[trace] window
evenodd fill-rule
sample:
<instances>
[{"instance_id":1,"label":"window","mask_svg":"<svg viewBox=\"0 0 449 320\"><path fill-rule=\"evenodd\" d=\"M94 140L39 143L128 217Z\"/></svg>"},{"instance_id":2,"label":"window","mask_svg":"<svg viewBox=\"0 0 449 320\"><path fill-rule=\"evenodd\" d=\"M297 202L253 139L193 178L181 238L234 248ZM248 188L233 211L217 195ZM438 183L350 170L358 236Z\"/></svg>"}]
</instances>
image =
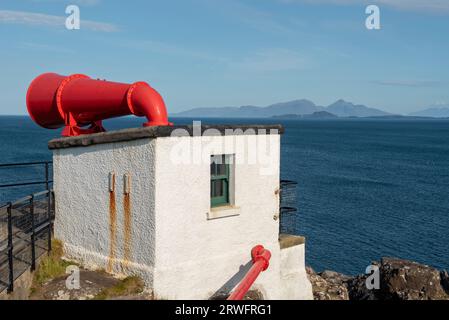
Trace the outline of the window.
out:
<instances>
[{"instance_id":1,"label":"window","mask_svg":"<svg viewBox=\"0 0 449 320\"><path fill-rule=\"evenodd\" d=\"M223 155L212 155L211 158L211 163L210 167L211 175L211 207L225 206L230 204L230 196L229 192L230 180L230 168L231 156Z\"/></svg>"}]
</instances>

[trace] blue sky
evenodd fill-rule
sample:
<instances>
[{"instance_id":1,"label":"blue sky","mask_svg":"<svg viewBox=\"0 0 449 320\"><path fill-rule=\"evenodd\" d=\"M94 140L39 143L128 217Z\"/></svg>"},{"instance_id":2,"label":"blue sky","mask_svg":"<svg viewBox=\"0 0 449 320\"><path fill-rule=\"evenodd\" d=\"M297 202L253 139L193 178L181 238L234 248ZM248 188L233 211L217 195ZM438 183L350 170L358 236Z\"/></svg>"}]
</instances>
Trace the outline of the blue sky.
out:
<instances>
[{"instance_id":1,"label":"blue sky","mask_svg":"<svg viewBox=\"0 0 449 320\"><path fill-rule=\"evenodd\" d=\"M340 98L397 113L408 113L435 104L449 103L449 0L388 0L374 1L352 0L196 0L138 1L84 0L0 0L0 114L26 114L25 96L28 85L33 78L41 73L50 71L63 74L82 73L95 77L124 82L147 81L161 93L166 101L170 113L196 107L255 105L263 106L278 102L306 98L320 105L327 105ZM378 4L381 10L381 30L366 30L365 25L365 9L368 4ZM67 30L64 25L66 7L70 4L77 4L81 11L81 30Z\"/></svg>"}]
</instances>

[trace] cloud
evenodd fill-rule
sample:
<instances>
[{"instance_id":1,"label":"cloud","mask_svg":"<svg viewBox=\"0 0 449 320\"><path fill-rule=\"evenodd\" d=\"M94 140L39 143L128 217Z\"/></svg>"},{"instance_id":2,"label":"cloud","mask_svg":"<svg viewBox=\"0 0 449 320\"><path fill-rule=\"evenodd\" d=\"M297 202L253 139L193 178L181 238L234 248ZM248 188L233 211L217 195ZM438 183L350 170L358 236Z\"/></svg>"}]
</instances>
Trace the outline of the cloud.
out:
<instances>
[{"instance_id":1,"label":"cloud","mask_svg":"<svg viewBox=\"0 0 449 320\"><path fill-rule=\"evenodd\" d=\"M295 3L318 4L341 5L365 5L372 4L383 5L391 7L399 10L406 11L414 11L423 12L440 13L449 14L449 0L278 0L276 1L288 4Z\"/></svg>"},{"instance_id":2,"label":"cloud","mask_svg":"<svg viewBox=\"0 0 449 320\"><path fill-rule=\"evenodd\" d=\"M205 1L204 4L213 6L213 9L219 13L227 16L234 20L244 24L255 30L278 34L289 34L294 33L297 28L291 21L286 21L276 18L271 12L263 10L239 1L229 0L211 0Z\"/></svg>"},{"instance_id":3,"label":"cloud","mask_svg":"<svg viewBox=\"0 0 449 320\"><path fill-rule=\"evenodd\" d=\"M66 54L71 53L77 53L73 50L69 49L65 47L54 45L40 43L32 42L21 42L16 45L17 48L22 49L36 51L40 51L56 53L62 53Z\"/></svg>"},{"instance_id":4,"label":"cloud","mask_svg":"<svg viewBox=\"0 0 449 320\"><path fill-rule=\"evenodd\" d=\"M61 3L62 2L68 5L70 4L74 5L89 6L94 6L98 5L101 1L102 0L30 0L30 1L39 3L48 2L57 2Z\"/></svg>"},{"instance_id":5,"label":"cloud","mask_svg":"<svg viewBox=\"0 0 449 320\"><path fill-rule=\"evenodd\" d=\"M32 12L18 11L0 10L0 23L7 24L19 24L33 26L37 26L58 27L65 28L65 24L66 16L59 16L37 13ZM112 24L93 21L85 20L81 20L81 29L86 29L94 31L107 32L114 32L119 30L118 27Z\"/></svg>"},{"instance_id":6,"label":"cloud","mask_svg":"<svg viewBox=\"0 0 449 320\"><path fill-rule=\"evenodd\" d=\"M75 4L81 5L90 6L98 5L100 2L100 0L70 0L70 3Z\"/></svg>"},{"instance_id":7,"label":"cloud","mask_svg":"<svg viewBox=\"0 0 449 320\"><path fill-rule=\"evenodd\" d=\"M440 84L440 81L428 80L382 80L380 81L372 81L372 83L379 85L385 86L402 87L413 87L417 88L422 87L432 87Z\"/></svg>"},{"instance_id":8,"label":"cloud","mask_svg":"<svg viewBox=\"0 0 449 320\"><path fill-rule=\"evenodd\" d=\"M136 49L163 55L170 55L175 56L186 57L202 61L206 61L216 63L227 63L229 60L215 53L211 53L201 49L197 48L193 48L177 44L172 43L153 40L141 40L137 41L133 40L125 40L118 43L113 44L129 48L130 47Z\"/></svg>"}]
</instances>

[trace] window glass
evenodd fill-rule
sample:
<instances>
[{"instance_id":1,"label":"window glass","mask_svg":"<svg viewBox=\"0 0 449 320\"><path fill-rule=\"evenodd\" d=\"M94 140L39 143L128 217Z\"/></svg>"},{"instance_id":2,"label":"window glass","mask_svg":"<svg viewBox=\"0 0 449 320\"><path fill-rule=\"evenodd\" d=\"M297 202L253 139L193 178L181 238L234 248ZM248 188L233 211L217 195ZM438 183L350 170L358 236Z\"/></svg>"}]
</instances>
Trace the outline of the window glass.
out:
<instances>
[{"instance_id":1,"label":"window glass","mask_svg":"<svg viewBox=\"0 0 449 320\"><path fill-rule=\"evenodd\" d=\"M217 166L215 162L212 162L211 165L211 176L215 176L217 173Z\"/></svg>"},{"instance_id":2,"label":"window glass","mask_svg":"<svg viewBox=\"0 0 449 320\"><path fill-rule=\"evenodd\" d=\"M216 170L217 175L226 175L226 164L220 164L218 165L217 166L217 172Z\"/></svg>"},{"instance_id":3,"label":"window glass","mask_svg":"<svg viewBox=\"0 0 449 320\"><path fill-rule=\"evenodd\" d=\"M210 185L211 207L221 206L229 204L229 176L230 174L229 163L227 163L229 156L223 155L211 155L210 174L211 183Z\"/></svg>"},{"instance_id":4,"label":"window glass","mask_svg":"<svg viewBox=\"0 0 449 320\"><path fill-rule=\"evenodd\" d=\"M219 197L223 196L223 181L221 180L214 180L213 182L212 180L213 188L212 187L213 192L212 197Z\"/></svg>"}]
</instances>

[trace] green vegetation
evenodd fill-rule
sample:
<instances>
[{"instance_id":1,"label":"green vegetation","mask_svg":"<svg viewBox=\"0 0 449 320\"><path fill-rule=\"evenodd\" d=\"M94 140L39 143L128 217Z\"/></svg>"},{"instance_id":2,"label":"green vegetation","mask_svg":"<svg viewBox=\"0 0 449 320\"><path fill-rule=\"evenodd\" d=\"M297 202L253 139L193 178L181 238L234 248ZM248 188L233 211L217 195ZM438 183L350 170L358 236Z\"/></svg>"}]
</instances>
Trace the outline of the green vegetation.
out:
<instances>
[{"instance_id":1,"label":"green vegetation","mask_svg":"<svg viewBox=\"0 0 449 320\"><path fill-rule=\"evenodd\" d=\"M52 250L49 255L42 257L41 261L34 275L33 284L33 288L40 286L46 282L52 279L65 275L67 266L75 264L72 262L66 261L62 259L63 253L63 247L62 243L58 240L52 239Z\"/></svg>"},{"instance_id":2,"label":"green vegetation","mask_svg":"<svg viewBox=\"0 0 449 320\"><path fill-rule=\"evenodd\" d=\"M114 286L103 290L95 296L94 300L105 300L111 298L120 296L124 296L135 295L143 292L144 288L144 282L140 278L135 276L131 276L124 279Z\"/></svg>"},{"instance_id":3,"label":"green vegetation","mask_svg":"<svg viewBox=\"0 0 449 320\"><path fill-rule=\"evenodd\" d=\"M30 299L45 299L45 296L52 297L56 294L56 290L66 276L66 268L71 265L77 265L76 263L62 259L64 253L62 243L57 240L52 240L52 250L48 256L43 256L33 276L33 281L30 294ZM129 277L119 281L115 279L111 283L112 276L107 274L105 270L101 269L94 272L98 275L94 278L95 286L104 287L93 299L98 300L105 300L121 296L123 297L137 295L144 292L144 282L140 278L135 276ZM55 283L49 281L57 279ZM104 283L100 280L109 280ZM81 291L81 295L86 294Z\"/></svg>"}]
</instances>

